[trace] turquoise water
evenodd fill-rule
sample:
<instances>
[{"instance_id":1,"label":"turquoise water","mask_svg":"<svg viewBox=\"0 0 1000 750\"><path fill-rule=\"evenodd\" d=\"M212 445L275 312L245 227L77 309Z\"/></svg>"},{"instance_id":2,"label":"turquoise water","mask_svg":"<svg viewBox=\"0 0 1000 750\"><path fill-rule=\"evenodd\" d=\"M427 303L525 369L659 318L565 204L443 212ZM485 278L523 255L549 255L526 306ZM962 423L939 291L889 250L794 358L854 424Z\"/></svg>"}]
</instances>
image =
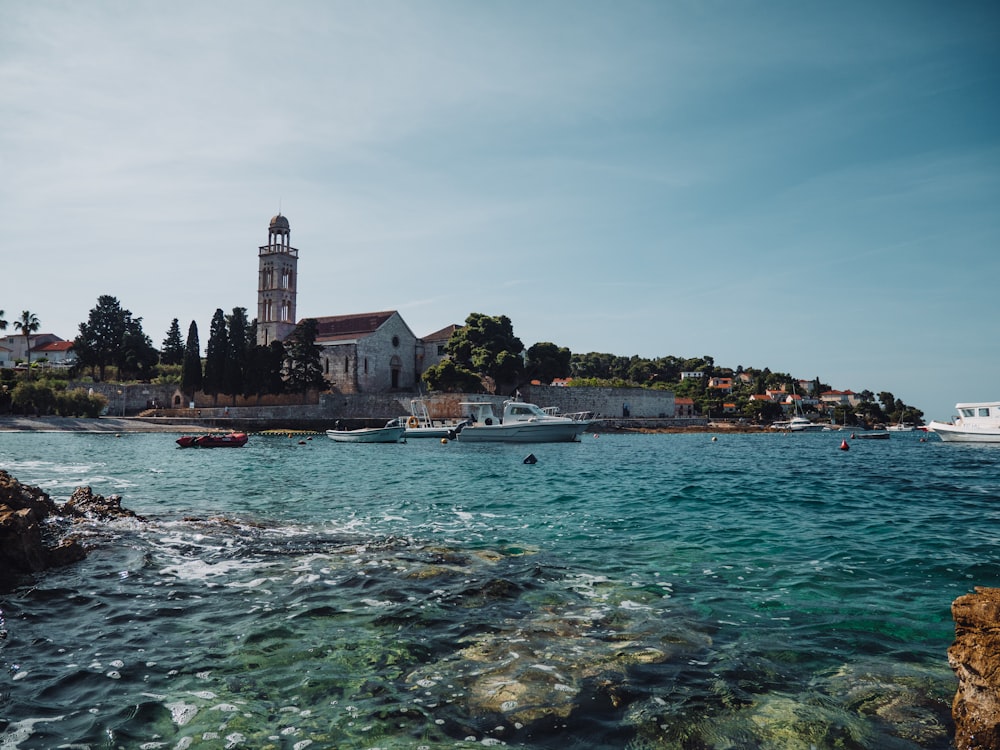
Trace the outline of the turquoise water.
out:
<instances>
[{"instance_id":1,"label":"turquoise water","mask_svg":"<svg viewBox=\"0 0 1000 750\"><path fill-rule=\"evenodd\" d=\"M0 434L0 467L63 503L77 485L117 495L146 522L82 523L76 530L93 548L84 563L40 575L0 601L0 748L469 748L473 747L682 749L791 748L949 748L954 678L945 658L954 633L949 604L977 585L1000 586L1000 448L952 445L905 434L837 449L845 434L755 435L586 435L579 444L512 446L411 441L401 445L351 445L316 439L254 436L243 450L176 450L173 435Z\"/></svg>"}]
</instances>

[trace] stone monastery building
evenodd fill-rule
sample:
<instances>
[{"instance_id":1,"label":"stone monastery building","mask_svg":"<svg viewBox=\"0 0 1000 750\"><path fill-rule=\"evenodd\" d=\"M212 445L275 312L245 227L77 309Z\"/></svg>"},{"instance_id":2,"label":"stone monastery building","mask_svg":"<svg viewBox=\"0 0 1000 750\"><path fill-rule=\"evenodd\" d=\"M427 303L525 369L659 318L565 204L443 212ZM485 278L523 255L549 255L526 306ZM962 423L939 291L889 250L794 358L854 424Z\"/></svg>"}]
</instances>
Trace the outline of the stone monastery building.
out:
<instances>
[{"instance_id":1,"label":"stone monastery building","mask_svg":"<svg viewBox=\"0 0 1000 750\"><path fill-rule=\"evenodd\" d=\"M415 390L423 371L444 359L444 347L456 326L452 325L422 338L416 336L397 311L387 311L318 317L317 344L322 348L321 359L325 376L335 390L344 393L367 393ZM257 311L257 343L265 346L276 340L283 341L293 332L297 324L296 307L299 251L290 245L290 226L287 218L280 214L270 220L267 244L259 247L259 265Z\"/></svg>"}]
</instances>

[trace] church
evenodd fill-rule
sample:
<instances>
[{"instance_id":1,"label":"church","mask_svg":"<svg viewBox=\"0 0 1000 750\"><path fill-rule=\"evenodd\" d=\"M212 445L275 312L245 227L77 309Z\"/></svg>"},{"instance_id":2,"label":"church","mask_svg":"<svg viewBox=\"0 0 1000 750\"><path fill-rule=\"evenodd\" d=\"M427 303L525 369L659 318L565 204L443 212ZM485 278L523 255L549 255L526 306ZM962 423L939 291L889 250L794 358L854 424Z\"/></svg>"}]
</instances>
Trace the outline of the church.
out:
<instances>
[{"instance_id":1,"label":"church","mask_svg":"<svg viewBox=\"0 0 1000 750\"><path fill-rule=\"evenodd\" d=\"M451 325L421 338L416 336L397 311L385 311L317 317L318 329L316 344L321 347L321 361L325 378L334 390L343 393L411 392L416 390L422 373L445 357L444 346L457 326ZM297 328L296 307L299 251L291 245L289 220L279 213L270 220L267 244L259 247L257 318L257 343L266 347L274 340L283 341Z\"/></svg>"}]
</instances>

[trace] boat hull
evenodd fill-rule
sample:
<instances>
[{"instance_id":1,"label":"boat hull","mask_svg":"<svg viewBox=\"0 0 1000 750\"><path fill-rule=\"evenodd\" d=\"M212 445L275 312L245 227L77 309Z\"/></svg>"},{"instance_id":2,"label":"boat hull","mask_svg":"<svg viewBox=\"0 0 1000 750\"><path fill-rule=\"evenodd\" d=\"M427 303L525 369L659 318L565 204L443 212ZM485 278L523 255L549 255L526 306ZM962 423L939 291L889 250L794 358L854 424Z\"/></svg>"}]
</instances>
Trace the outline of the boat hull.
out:
<instances>
[{"instance_id":1,"label":"boat hull","mask_svg":"<svg viewBox=\"0 0 1000 750\"><path fill-rule=\"evenodd\" d=\"M577 442L581 433L587 428L588 424L566 423L516 423L509 425L470 425L463 428L457 435L458 442L484 442L532 443L553 442Z\"/></svg>"},{"instance_id":2,"label":"boat hull","mask_svg":"<svg viewBox=\"0 0 1000 750\"><path fill-rule=\"evenodd\" d=\"M928 431L934 432L944 442L994 443L1000 445L1000 428L993 428L987 427L977 428L970 426L959 426L947 423L932 422L927 427Z\"/></svg>"},{"instance_id":3,"label":"boat hull","mask_svg":"<svg viewBox=\"0 0 1000 750\"><path fill-rule=\"evenodd\" d=\"M327 430L326 434L331 439L337 442L364 443L397 443L403 440L405 427L384 427L382 428L367 428L343 431Z\"/></svg>"}]
</instances>

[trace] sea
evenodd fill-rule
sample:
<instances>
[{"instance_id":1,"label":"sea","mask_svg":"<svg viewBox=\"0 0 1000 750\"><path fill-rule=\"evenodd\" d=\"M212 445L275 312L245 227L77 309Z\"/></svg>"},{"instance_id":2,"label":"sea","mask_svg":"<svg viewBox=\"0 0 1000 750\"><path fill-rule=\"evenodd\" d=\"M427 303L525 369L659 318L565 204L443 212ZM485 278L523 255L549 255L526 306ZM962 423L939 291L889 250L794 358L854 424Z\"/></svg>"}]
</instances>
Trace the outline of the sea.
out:
<instances>
[{"instance_id":1,"label":"sea","mask_svg":"<svg viewBox=\"0 0 1000 750\"><path fill-rule=\"evenodd\" d=\"M33 576L0 600L0 750L39 748L241 748L374 750L505 747L536 749L723 750L770 748L785 750L951 748L956 679L946 660L954 635L951 602L979 586L1000 586L1000 446L947 444L923 432L893 434L890 440L852 440L847 432L799 434L584 434L579 443L522 445L413 440L395 445L334 443L323 435L253 435L242 449L178 449L171 434L0 433L0 468L63 503L77 486L117 496L144 520L84 521L71 529L91 550L84 561Z\"/></svg>"}]
</instances>

